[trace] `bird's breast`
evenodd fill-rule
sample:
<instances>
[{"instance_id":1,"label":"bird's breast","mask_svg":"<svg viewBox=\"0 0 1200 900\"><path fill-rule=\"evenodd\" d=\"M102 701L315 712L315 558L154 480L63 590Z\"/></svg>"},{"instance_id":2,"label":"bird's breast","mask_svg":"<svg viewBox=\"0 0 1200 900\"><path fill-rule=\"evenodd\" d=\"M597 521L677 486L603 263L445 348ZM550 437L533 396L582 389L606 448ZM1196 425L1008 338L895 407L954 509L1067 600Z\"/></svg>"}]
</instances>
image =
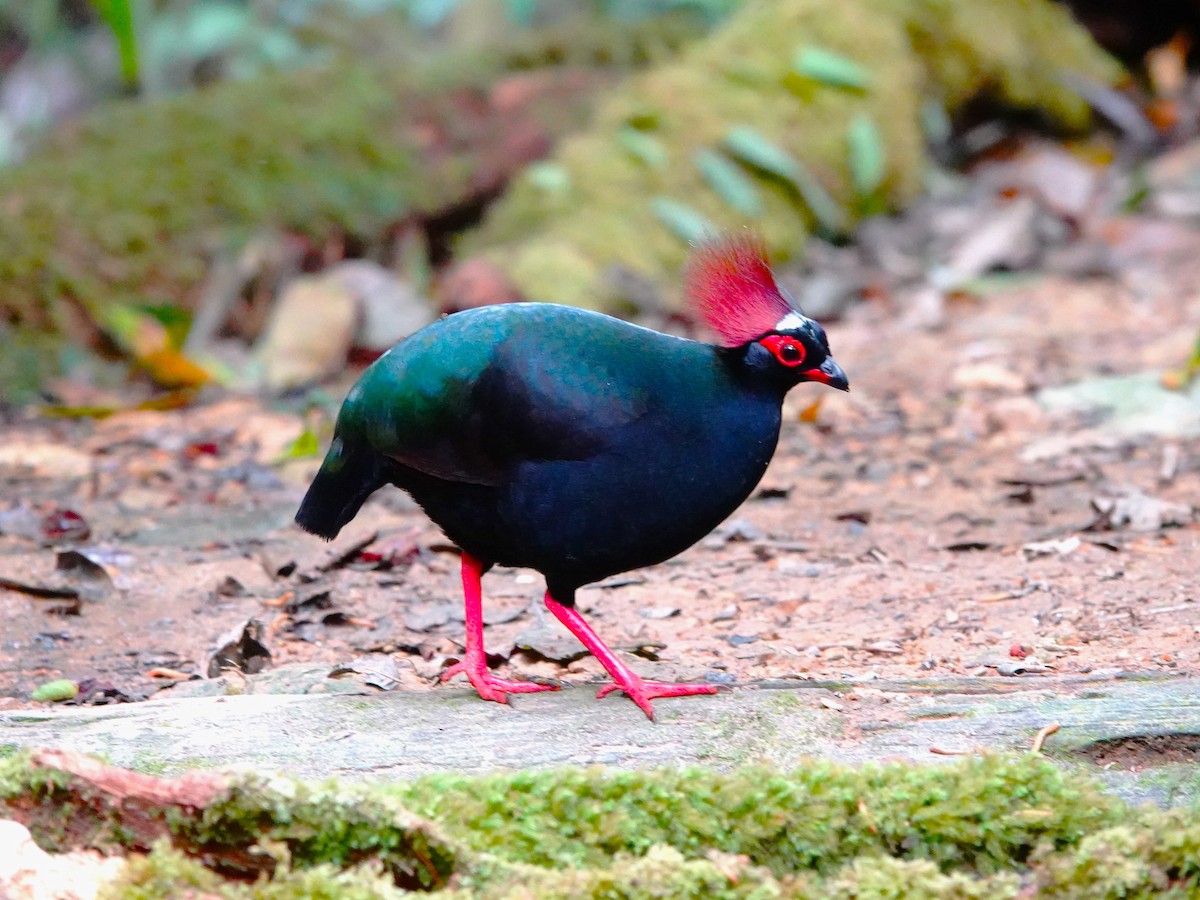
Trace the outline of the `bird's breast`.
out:
<instances>
[{"instance_id":1,"label":"bird's breast","mask_svg":"<svg viewBox=\"0 0 1200 900\"><path fill-rule=\"evenodd\" d=\"M582 460L526 461L517 466L502 489L501 518L516 555L503 561L547 571L557 566L577 570L580 583L663 560L683 551L708 533L746 499L757 484L773 454L779 431L779 407L756 408L749 405L728 410L691 409L685 414L647 414L615 434L594 454Z\"/></svg>"}]
</instances>

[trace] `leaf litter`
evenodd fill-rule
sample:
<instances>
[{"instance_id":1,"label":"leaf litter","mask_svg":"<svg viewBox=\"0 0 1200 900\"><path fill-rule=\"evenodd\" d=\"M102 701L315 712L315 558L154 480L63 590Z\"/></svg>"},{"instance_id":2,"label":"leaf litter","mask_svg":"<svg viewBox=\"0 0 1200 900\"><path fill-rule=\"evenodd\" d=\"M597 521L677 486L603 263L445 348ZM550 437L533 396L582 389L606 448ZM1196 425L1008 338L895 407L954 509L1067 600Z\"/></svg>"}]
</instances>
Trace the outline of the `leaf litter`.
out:
<instances>
[{"instance_id":1,"label":"leaf litter","mask_svg":"<svg viewBox=\"0 0 1200 900\"><path fill-rule=\"evenodd\" d=\"M830 339L851 375L855 393L826 397L818 408L803 387L788 401L780 447L758 493L710 538L672 561L580 590L579 601L598 630L650 677L747 684L777 680L1068 677L1090 673L1197 671L1200 606L1193 573L1200 537L1193 506L1200 493L1200 439L1110 428L1103 409L1040 402L1045 388L1164 370L1191 358L1200 308L1200 234L1171 226L1169 244L1151 242L1145 219L1088 225L1089 240L1112 241L1107 281L1055 270L1049 253L1065 239L1003 247L999 225L918 206L910 216L935 219L919 241L902 224L879 222L854 246L860 283L882 284L830 326ZM0 704L26 705L37 686L64 679L99 696L167 696L206 677L257 679L290 666L359 683L362 689L439 690L437 674L463 651L458 558L412 502L390 488L375 495L345 538L327 547L289 524L317 459L288 451L302 433L327 441L330 422L303 410L214 394L206 403L171 410L120 410L101 420L27 417L7 423L0 455L0 614L5 618ZM499 568L484 580L488 658L506 675L591 684L603 673L540 608L541 581L527 573ZM1029 202L1006 200L1004 227L1089 215L1098 188L1060 157L1047 157L1019 172ZM1045 274L983 290L973 282L995 266L1042 266ZM946 291L920 260L936 258L979 293ZM911 316L915 296L932 285L939 291L936 320ZM67 600L75 615L51 619L45 599ZM1072 185L1068 197L1049 190L1060 177Z\"/></svg>"}]
</instances>

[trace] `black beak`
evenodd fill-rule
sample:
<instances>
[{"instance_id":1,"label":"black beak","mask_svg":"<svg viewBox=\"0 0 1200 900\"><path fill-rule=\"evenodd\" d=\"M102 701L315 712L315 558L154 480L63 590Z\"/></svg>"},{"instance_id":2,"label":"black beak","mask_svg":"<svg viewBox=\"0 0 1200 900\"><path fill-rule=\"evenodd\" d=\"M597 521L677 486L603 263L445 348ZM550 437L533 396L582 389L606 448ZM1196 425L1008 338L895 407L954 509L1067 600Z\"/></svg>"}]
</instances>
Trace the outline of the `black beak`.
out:
<instances>
[{"instance_id":1,"label":"black beak","mask_svg":"<svg viewBox=\"0 0 1200 900\"><path fill-rule=\"evenodd\" d=\"M807 380L822 383L834 388L849 392L849 384L848 379L841 367L831 357L827 357L820 367L802 373Z\"/></svg>"}]
</instances>

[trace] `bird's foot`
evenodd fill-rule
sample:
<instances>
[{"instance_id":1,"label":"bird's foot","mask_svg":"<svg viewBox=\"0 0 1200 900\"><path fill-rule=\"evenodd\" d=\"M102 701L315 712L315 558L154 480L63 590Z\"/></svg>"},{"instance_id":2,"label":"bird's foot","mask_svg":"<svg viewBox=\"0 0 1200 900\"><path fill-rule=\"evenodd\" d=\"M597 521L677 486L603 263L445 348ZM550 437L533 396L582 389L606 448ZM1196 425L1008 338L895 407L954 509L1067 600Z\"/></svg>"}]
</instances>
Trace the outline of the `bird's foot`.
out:
<instances>
[{"instance_id":1,"label":"bird's foot","mask_svg":"<svg viewBox=\"0 0 1200 900\"><path fill-rule=\"evenodd\" d=\"M493 675L487 670L485 660L476 661L469 658L452 665L441 673L440 680L444 682L459 674L465 674L470 682L474 686L481 698L501 703L508 703L507 695L511 693L529 693L560 689L560 685L506 680Z\"/></svg>"},{"instance_id":2,"label":"bird's foot","mask_svg":"<svg viewBox=\"0 0 1200 900\"><path fill-rule=\"evenodd\" d=\"M602 698L615 691L622 691L642 709L652 721L655 717L650 700L658 698L686 696L702 694L715 694L718 690L717 685L660 682L648 681L630 673L626 678L604 686L597 692L597 699Z\"/></svg>"}]
</instances>

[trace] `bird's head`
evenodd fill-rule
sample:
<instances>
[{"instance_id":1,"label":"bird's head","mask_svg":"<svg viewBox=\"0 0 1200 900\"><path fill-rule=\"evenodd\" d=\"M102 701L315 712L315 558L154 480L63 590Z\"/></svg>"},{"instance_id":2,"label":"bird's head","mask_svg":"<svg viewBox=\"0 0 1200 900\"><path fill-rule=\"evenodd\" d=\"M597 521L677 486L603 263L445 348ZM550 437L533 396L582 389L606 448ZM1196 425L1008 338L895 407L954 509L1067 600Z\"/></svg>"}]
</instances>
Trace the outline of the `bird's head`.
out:
<instances>
[{"instance_id":1,"label":"bird's head","mask_svg":"<svg viewBox=\"0 0 1200 900\"><path fill-rule=\"evenodd\" d=\"M699 246L689 261L685 275L685 286L690 303L705 323L720 336L720 346L736 354L751 370L787 387L809 380L849 391L849 381L840 366L833 360L826 335L820 324L804 315L774 280L761 242L749 234L718 239Z\"/></svg>"}]
</instances>

